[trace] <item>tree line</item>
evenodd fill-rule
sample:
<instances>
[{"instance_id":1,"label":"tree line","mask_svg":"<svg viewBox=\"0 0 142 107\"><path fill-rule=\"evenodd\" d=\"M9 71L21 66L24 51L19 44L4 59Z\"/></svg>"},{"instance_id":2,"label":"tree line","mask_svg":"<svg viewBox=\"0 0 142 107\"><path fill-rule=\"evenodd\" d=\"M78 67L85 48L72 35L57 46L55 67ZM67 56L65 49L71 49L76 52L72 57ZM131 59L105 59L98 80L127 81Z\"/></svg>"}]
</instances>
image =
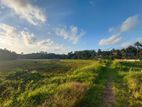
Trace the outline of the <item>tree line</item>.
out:
<instances>
[{"instance_id":1,"label":"tree line","mask_svg":"<svg viewBox=\"0 0 142 107\"><path fill-rule=\"evenodd\" d=\"M12 60L17 59L17 55L18 56L15 52L10 51L6 49L0 49L0 60Z\"/></svg>"},{"instance_id":2,"label":"tree line","mask_svg":"<svg viewBox=\"0 0 142 107\"><path fill-rule=\"evenodd\" d=\"M142 43L140 42L136 42L135 44L131 45L126 48L120 49L114 49L106 51L99 49L97 51L93 50L86 50L80 51L70 52L67 54L59 54L43 52L27 54L17 54L14 52L10 51L6 49L0 49L0 60L5 60L22 59L138 59L142 58Z\"/></svg>"}]
</instances>

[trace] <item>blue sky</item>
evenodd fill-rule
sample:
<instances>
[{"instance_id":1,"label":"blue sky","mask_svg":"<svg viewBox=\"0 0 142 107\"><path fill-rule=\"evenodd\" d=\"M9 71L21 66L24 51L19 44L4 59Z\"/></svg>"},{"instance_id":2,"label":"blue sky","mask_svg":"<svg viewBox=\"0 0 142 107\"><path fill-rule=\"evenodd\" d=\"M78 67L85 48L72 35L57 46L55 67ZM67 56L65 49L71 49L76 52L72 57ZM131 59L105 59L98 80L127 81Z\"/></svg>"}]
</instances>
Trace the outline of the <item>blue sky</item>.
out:
<instances>
[{"instance_id":1,"label":"blue sky","mask_svg":"<svg viewBox=\"0 0 142 107\"><path fill-rule=\"evenodd\" d=\"M66 53L70 51L92 49L96 49L100 48L104 50L115 48L122 48L134 43L134 42L142 40L142 0L0 0L0 48L6 48L15 51L19 53L22 52L27 53L44 51L58 53Z\"/></svg>"}]
</instances>

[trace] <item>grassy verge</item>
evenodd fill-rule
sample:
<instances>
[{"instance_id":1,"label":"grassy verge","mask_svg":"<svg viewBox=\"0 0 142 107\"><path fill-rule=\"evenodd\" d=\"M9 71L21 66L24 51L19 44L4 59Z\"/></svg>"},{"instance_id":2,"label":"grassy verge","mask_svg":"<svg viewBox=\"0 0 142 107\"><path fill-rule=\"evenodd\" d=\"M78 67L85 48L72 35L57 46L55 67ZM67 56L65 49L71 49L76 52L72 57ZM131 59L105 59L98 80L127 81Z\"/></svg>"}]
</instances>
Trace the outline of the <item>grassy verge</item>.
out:
<instances>
[{"instance_id":1,"label":"grassy verge","mask_svg":"<svg viewBox=\"0 0 142 107\"><path fill-rule=\"evenodd\" d=\"M141 107L142 105L142 95L141 97L142 93L142 72L139 72L142 70L142 66L140 66L141 62L120 62L116 61L115 63L114 61L115 69L116 71L117 69L114 86L114 91L115 91L117 107L129 107L127 106L132 107Z\"/></svg>"}]
</instances>

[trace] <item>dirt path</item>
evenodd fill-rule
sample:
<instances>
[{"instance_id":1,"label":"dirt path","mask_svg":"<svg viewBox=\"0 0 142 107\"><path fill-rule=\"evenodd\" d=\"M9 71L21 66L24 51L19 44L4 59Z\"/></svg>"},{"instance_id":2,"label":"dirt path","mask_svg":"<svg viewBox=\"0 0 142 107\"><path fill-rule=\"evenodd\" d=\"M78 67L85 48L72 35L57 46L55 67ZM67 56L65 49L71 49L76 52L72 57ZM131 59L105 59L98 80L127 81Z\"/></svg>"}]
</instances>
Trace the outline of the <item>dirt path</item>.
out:
<instances>
[{"instance_id":1,"label":"dirt path","mask_svg":"<svg viewBox=\"0 0 142 107\"><path fill-rule=\"evenodd\" d=\"M87 94L86 95L84 99L77 107L115 107L115 95L114 97L112 86L115 78L115 74L113 69L110 67L108 67L111 65L107 65L109 66L102 68L99 72L99 75L95 78L94 85L93 84L92 88L89 89Z\"/></svg>"},{"instance_id":2,"label":"dirt path","mask_svg":"<svg viewBox=\"0 0 142 107\"><path fill-rule=\"evenodd\" d=\"M114 107L115 99L115 98L112 87L112 82L113 84L112 80L112 76L110 73L106 87L103 94L103 102L104 100L103 104L104 102L104 107Z\"/></svg>"}]
</instances>

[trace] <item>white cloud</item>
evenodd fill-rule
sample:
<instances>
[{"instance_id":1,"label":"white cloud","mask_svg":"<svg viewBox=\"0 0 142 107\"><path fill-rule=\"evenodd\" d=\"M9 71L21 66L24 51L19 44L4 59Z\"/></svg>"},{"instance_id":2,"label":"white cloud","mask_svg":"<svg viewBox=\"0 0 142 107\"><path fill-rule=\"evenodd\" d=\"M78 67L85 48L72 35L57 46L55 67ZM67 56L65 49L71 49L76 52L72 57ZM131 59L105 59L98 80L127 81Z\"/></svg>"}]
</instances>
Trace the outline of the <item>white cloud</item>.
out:
<instances>
[{"instance_id":1,"label":"white cloud","mask_svg":"<svg viewBox=\"0 0 142 107\"><path fill-rule=\"evenodd\" d=\"M18 53L23 52L27 53L43 51L51 52L56 53L66 53L67 51L67 50L63 45L56 43L53 41L49 39L41 40L37 40L36 36L34 34L24 31L19 31L15 28L12 26L4 24L0 24L0 48L6 48L10 50L18 52Z\"/></svg>"},{"instance_id":2,"label":"white cloud","mask_svg":"<svg viewBox=\"0 0 142 107\"><path fill-rule=\"evenodd\" d=\"M50 49L50 52L57 53L66 53L67 51L67 50L63 45L59 44L56 43L49 39L45 40L44 40L37 42L37 47L39 47L40 51L47 50L47 53Z\"/></svg>"},{"instance_id":3,"label":"white cloud","mask_svg":"<svg viewBox=\"0 0 142 107\"><path fill-rule=\"evenodd\" d=\"M55 43L49 39L45 40L43 40L39 42L38 41L38 45L43 46L47 46L45 45L51 46Z\"/></svg>"},{"instance_id":4,"label":"white cloud","mask_svg":"<svg viewBox=\"0 0 142 107\"><path fill-rule=\"evenodd\" d=\"M28 45L34 44L36 42L36 38L35 38L34 34L30 34L29 32L22 31L21 34L23 38L25 44Z\"/></svg>"},{"instance_id":5,"label":"white cloud","mask_svg":"<svg viewBox=\"0 0 142 107\"><path fill-rule=\"evenodd\" d=\"M22 18L26 20L30 23L34 25L36 25L42 22L45 22L46 21L46 17L43 13L41 9L37 7L32 5L30 1L31 0L1 0L2 5L3 5L11 9L18 15Z\"/></svg>"},{"instance_id":6,"label":"white cloud","mask_svg":"<svg viewBox=\"0 0 142 107\"><path fill-rule=\"evenodd\" d=\"M0 24L0 35L4 35L8 37L8 36L11 37L15 37L15 35L17 35L16 29L14 27L4 24Z\"/></svg>"},{"instance_id":7,"label":"white cloud","mask_svg":"<svg viewBox=\"0 0 142 107\"><path fill-rule=\"evenodd\" d=\"M122 48L126 48L131 45L134 45L137 41L142 42L142 38L136 38L136 39L129 41L123 41L123 43L121 45Z\"/></svg>"},{"instance_id":8,"label":"white cloud","mask_svg":"<svg viewBox=\"0 0 142 107\"><path fill-rule=\"evenodd\" d=\"M122 24L120 28L120 32L126 32L134 28L135 26L136 28L137 23L138 25L139 17L137 16L130 16L132 17L128 17Z\"/></svg>"},{"instance_id":9,"label":"white cloud","mask_svg":"<svg viewBox=\"0 0 142 107\"><path fill-rule=\"evenodd\" d=\"M123 43L122 42L121 47L126 48L134 43L135 42L129 41L127 41Z\"/></svg>"},{"instance_id":10,"label":"white cloud","mask_svg":"<svg viewBox=\"0 0 142 107\"><path fill-rule=\"evenodd\" d=\"M99 41L99 45L105 45L103 46L107 45L110 45L115 44L121 41L122 37L121 34L125 32L127 32L133 29L134 28L135 28L139 21L139 17L137 16L130 16L132 17L128 17L121 25L118 29L119 29L115 34L106 39L103 39ZM116 30L116 29L113 28L109 28L109 32L112 32ZM125 43L124 45L126 45Z\"/></svg>"},{"instance_id":11,"label":"white cloud","mask_svg":"<svg viewBox=\"0 0 142 107\"><path fill-rule=\"evenodd\" d=\"M57 28L56 31L56 35L62 37L67 40L72 41L73 45L74 44L78 43L79 39L86 34L85 33L82 29L79 33L78 27L74 26L70 26L70 27L68 30L67 27Z\"/></svg>"},{"instance_id":12,"label":"white cloud","mask_svg":"<svg viewBox=\"0 0 142 107\"><path fill-rule=\"evenodd\" d=\"M116 35L112 35L112 36L106 39L104 39L100 40L99 45L103 45L101 46L106 45L110 45L115 44L120 42L122 38L120 37L122 36Z\"/></svg>"}]
</instances>

